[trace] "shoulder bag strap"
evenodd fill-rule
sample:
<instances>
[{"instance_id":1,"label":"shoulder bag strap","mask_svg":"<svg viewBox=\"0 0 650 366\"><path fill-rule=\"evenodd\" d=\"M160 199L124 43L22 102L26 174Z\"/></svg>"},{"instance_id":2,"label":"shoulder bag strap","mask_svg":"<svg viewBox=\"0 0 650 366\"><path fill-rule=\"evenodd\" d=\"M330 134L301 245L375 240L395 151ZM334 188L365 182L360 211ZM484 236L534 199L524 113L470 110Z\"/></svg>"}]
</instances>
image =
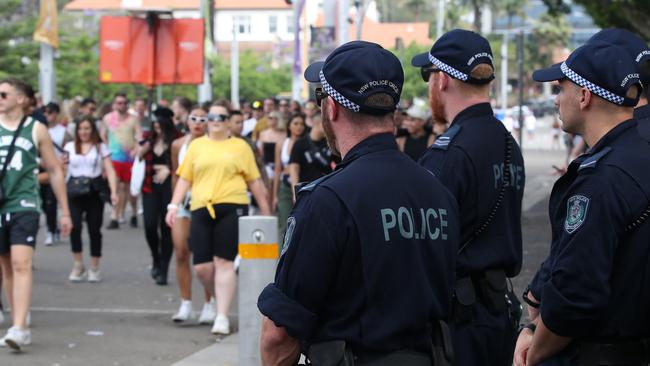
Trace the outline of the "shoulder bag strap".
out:
<instances>
[{"instance_id":1,"label":"shoulder bag strap","mask_svg":"<svg viewBox=\"0 0 650 366\"><path fill-rule=\"evenodd\" d=\"M15 149L15 145L17 138L21 131L28 116L24 115L15 131L10 145L8 151L5 161L2 167L2 171L0 173L0 182L3 180L6 174L6 171L13 157L13 154Z\"/></svg>"},{"instance_id":2,"label":"shoulder bag strap","mask_svg":"<svg viewBox=\"0 0 650 366\"><path fill-rule=\"evenodd\" d=\"M511 178L510 165L512 154L513 143L512 138L509 132L505 132L505 148L504 169L504 173L497 199L490 212L487 216L472 234L468 240L458 249L458 254L462 253L471 243L475 239L487 229L492 222L502 204L505 194L506 186L506 182L509 182Z\"/></svg>"}]
</instances>

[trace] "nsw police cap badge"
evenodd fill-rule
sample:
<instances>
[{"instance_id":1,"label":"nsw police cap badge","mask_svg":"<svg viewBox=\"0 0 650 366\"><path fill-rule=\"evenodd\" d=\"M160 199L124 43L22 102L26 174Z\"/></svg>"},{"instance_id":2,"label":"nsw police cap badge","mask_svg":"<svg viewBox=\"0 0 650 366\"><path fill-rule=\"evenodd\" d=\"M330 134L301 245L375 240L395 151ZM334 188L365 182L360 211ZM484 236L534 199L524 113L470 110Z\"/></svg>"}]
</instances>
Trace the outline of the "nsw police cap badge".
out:
<instances>
[{"instance_id":1,"label":"nsw police cap badge","mask_svg":"<svg viewBox=\"0 0 650 366\"><path fill-rule=\"evenodd\" d=\"M564 226L567 233L571 234L577 230L581 226L585 220L590 199L584 196L580 195L574 195L568 199L567 204L567 210L565 224Z\"/></svg>"}]
</instances>

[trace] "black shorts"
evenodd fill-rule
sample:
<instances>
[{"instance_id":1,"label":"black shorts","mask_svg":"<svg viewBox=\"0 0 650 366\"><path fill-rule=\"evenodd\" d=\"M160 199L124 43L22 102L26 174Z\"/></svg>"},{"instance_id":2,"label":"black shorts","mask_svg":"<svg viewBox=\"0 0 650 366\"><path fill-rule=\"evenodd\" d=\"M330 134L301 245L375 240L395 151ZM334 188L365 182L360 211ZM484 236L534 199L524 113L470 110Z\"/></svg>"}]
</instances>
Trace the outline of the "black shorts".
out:
<instances>
[{"instance_id":1,"label":"black shorts","mask_svg":"<svg viewBox=\"0 0 650 366\"><path fill-rule=\"evenodd\" d=\"M10 253L11 245L20 244L28 245L34 248L36 244L36 237L39 227L39 222L40 214L37 212L19 212L15 213L8 213L0 214L0 255L5 255Z\"/></svg>"},{"instance_id":2,"label":"black shorts","mask_svg":"<svg viewBox=\"0 0 650 366\"><path fill-rule=\"evenodd\" d=\"M213 256L232 261L238 255L238 221L239 217L248 215L248 206L237 204L218 204L213 206L215 213L216 219L213 219L206 208L202 208L191 212L191 218L189 242L190 250L192 251L194 264L199 264L213 261Z\"/></svg>"}]
</instances>

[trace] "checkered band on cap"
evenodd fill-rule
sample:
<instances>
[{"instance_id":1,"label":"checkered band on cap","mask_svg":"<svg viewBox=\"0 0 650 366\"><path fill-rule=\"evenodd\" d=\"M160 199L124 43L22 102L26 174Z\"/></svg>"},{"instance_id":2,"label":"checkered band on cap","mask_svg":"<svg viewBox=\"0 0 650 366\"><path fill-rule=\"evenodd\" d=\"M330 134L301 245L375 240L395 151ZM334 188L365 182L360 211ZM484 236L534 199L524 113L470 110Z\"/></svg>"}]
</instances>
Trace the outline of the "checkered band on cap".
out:
<instances>
[{"instance_id":1,"label":"checkered band on cap","mask_svg":"<svg viewBox=\"0 0 650 366\"><path fill-rule=\"evenodd\" d=\"M467 81L468 75L456 69L441 61L432 55L428 54L429 61L441 70L455 78L463 81Z\"/></svg>"},{"instance_id":2,"label":"checkered band on cap","mask_svg":"<svg viewBox=\"0 0 650 366\"><path fill-rule=\"evenodd\" d=\"M360 112L360 106L351 101L342 95L337 91L329 84L325 78L322 69L319 74L320 80L323 88L327 94L333 98L340 104L347 109L351 110L355 112Z\"/></svg>"},{"instance_id":3,"label":"checkered band on cap","mask_svg":"<svg viewBox=\"0 0 650 366\"><path fill-rule=\"evenodd\" d=\"M622 105L624 102L625 98L615 94L601 87L596 85L585 79L567 66L564 61L561 65L561 70L564 75L575 83L590 90L590 91L611 102L615 104Z\"/></svg>"}]
</instances>

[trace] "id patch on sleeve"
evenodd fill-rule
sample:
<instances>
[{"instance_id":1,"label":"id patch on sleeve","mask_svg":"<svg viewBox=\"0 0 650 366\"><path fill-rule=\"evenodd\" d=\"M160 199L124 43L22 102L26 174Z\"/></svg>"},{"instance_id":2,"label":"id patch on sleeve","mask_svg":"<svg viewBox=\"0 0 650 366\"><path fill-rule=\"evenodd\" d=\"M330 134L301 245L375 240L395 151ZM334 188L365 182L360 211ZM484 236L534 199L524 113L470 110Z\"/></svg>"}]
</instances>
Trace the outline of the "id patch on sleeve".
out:
<instances>
[{"instance_id":1,"label":"id patch on sleeve","mask_svg":"<svg viewBox=\"0 0 650 366\"><path fill-rule=\"evenodd\" d=\"M571 234L577 230L584 222L586 218L588 208L590 199L584 196L580 195L574 195L567 200L567 211L565 223L565 231L569 234Z\"/></svg>"}]
</instances>

